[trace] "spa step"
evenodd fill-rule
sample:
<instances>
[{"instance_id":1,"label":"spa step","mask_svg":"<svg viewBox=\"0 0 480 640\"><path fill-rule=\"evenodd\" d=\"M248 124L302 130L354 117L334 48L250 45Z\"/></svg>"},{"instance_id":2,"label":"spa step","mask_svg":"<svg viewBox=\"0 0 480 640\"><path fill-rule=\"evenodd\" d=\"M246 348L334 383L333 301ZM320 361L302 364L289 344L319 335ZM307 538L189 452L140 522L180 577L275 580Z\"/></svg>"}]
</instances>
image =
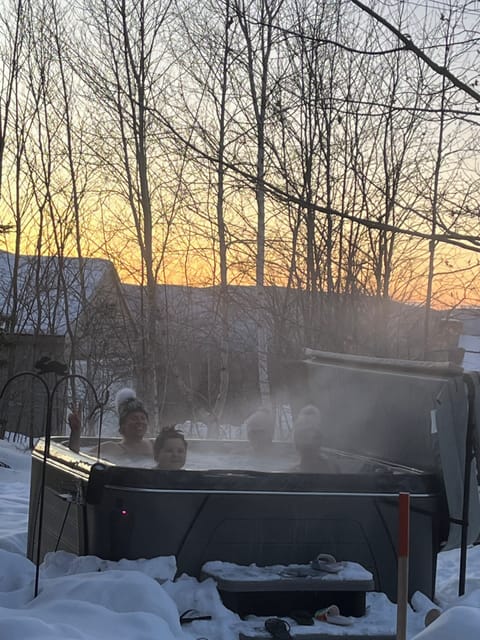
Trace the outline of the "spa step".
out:
<instances>
[{"instance_id":1,"label":"spa step","mask_svg":"<svg viewBox=\"0 0 480 640\"><path fill-rule=\"evenodd\" d=\"M249 615L266 616L285 616L294 609L315 610L336 603L344 615L360 617L365 614L366 591L374 591L373 575L356 562L344 562L338 573L326 573L318 571L310 572L310 566L297 564L260 567L253 565L246 566L225 562L209 561L202 566L201 578L212 578L216 581L218 590L225 606L241 616Z\"/></svg>"}]
</instances>

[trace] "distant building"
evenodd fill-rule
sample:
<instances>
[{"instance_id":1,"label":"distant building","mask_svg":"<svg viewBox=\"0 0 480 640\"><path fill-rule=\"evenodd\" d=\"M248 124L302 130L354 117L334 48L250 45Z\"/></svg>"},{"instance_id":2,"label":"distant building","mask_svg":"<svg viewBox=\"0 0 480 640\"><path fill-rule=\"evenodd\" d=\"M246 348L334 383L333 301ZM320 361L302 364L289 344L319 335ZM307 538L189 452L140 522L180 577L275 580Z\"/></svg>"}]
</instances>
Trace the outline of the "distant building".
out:
<instances>
[{"instance_id":1,"label":"distant building","mask_svg":"<svg viewBox=\"0 0 480 640\"><path fill-rule=\"evenodd\" d=\"M12 377L22 372L38 373L34 365L43 357L70 364L72 355L76 360L76 372L85 373L87 368L81 365L89 360L80 350L82 338L78 332L77 320L84 309L91 304L100 291L110 291L120 287L118 277L112 264L106 260L26 256L0 251L0 391ZM32 375L23 375L10 382L0 403L0 438L5 431L22 433L34 437L44 433L47 401L46 392L41 382ZM52 433L63 432L65 425L65 412L71 388L66 384L55 393L52 415ZM41 374L50 388L56 383L55 373Z\"/></svg>"}]
</instances>

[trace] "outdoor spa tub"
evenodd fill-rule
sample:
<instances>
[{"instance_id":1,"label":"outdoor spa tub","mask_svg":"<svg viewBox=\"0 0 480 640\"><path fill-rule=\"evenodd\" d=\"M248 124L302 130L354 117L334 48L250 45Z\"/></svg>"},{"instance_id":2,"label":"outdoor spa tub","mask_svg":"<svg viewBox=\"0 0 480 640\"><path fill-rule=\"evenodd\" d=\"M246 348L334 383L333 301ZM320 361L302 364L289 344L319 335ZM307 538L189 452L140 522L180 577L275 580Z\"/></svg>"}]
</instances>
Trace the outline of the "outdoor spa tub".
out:
<instances>
[{"instance_id":1,"label":"outdoor spa tub","mask_svg":"<svg viewBox=\"0 0 480 640\"><path fill-rule=\"evenodd\" d=\"M320 553L329 553L339 559L359 563L373 575L374 587L396 601L396 582L399 493L410 493L410 594L419 590L431 598L434 592L437 551L476 540L480 526L478 495L473 461L467 456L467 475L464 471L467 435L472 432L476 382L465 381L465 374L457 367L356 358L310 351L306 359L292 366L294 410L313 402L321 409L326 427L326 454L334 458L341 473L331 474L290 472L295 455L291 442L274 442L265 464L250 456L248 442L189 440L186 470L174 471L118 466L87 453L74 453L58 438L51 438L47 452L42 438L33 452L28 543L28 557L39 563L46 552L59 549L113 560L175 555L179 573L200 577L203 564L210 561L263 566L308 563ZM283 471L278 461L288 460ZM467 500L462 499L467 486Z\"/></svg>"}]
</instances>

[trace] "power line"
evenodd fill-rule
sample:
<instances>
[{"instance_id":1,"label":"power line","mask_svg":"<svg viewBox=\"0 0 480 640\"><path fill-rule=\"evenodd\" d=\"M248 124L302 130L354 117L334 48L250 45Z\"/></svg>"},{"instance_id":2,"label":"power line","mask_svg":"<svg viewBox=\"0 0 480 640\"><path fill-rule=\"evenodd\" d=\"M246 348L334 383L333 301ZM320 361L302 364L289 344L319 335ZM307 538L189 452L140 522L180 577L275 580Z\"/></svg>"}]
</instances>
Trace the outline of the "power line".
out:
<instances>
[{"instance_id":1,"label":"power line","mask_svg":"<svg viewBox=\"0 0 480 640\"><path fill-rule=\"evenodd\" d=\"M408 5L413 6L427 10L430 9L430 5L437 5L437 8L447 10L454 9L459 13L471 15L478 15L478 10L466 8L469 5L479 4L479 0L471 0L463 4L463 6L452 6L452 2L447 2L443 0L427 0L424 2L417 2L414 0L408 0ZM380 0L381 4L390 8L394 7L398 5L398 0L394 0L390 3L384 0Z\"/></svg>"},{"instance_id":2,"label":"power line","mask_svg":"<svg viewBox=\"0 0 480 640\"><path fill-rule=\"evenodd\" d=\"M405 44L402 46L379 50L359 49L329 38L324 38L295 29L282 26L281 25L254 19L243 16L248 24L261 27L267 27L282 34L303 40L307 40L318 45L332 45L351 53L369 56L382 56L394 53L411 50L411 46ZM448 43L449 48L470 44L474 44L480 42L480 37L476 38L471 38ZM438 44L430 44L424 47L423 50L444 49L446 44L442 42ZM421 6L417 2L417 6Z\"/></svg>"},{"instance_id":3,"label":"power line","mask_svg":"<svg viewBox=\"0 0 480 640\"><path fill-rule=\"evenodd\" d=\"M480 94L458 78L445 67L441 66L436 63L419 48L413 42L409 36L404 34L395 27L388 21L369 7L368 7L358 0L349 0L354 4L376 20L392 32L398 39L404 43L406 48L412 51L418 57L422 60L433 70L440 75L448 79L454 85L466 93L476 101L480 103Z\"/></svg>"}]
</instances>

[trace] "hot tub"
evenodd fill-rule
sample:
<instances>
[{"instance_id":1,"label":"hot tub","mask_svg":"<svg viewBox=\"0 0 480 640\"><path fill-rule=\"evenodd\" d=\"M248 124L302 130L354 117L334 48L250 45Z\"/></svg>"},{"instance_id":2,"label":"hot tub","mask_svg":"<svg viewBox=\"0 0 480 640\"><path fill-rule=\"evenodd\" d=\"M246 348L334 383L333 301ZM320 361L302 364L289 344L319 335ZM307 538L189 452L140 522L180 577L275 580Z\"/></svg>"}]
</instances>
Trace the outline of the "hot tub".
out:
<instances>
[{"instance_id":1,"label":"hot tub","mask_svg":"<svg viewBox=\"0 0 480 640\"><path fill-rule=\"evenodd\" d=\"M337 378L368 373L370 391L385 375L405 392L396 395L403 404L401 412L386 389L376 396L376 406L385 424L362 432L365 448L362 454L341 446L338 430L346 419L351 430L351 412L344 412L348 395L337 413L336 431L325 451L340 466L340 473L329 474L288 471L295 456L292 443L274 442L267 461L247 464L249 444L245 442L221 441L190 441L186 470L164 471L149 468L119 466L85 453L75 454L60 439L53 438L47 453L42 439L33 452L29 526L28 555L32 560L41 559L46 552L61 549L80 554L90 554L113 560L175 555L179 572L198 577L205 562L217 560L246 565L255 563L260 566L309 562L320 553L329 553L340 559L359 563L373 574L376 589L396 601L396 558L399 492L410 493L411 509L410 594L418 590L433 598L437 552L443 547L459 545L461 527L466 431L470 409L463 374L457 370L422 368L402 372L389 361L389 370L374 368L372 363L352 366L344 360L323 365L316 355L295 366L298 381L303 375L302 394L294 396L301 405L315 400L319 407L326 379L324 366L332 367ZM470 505L469 541L476 540L480 526L478 494L473 480L469 489ZM388 427L384 414L394 423L398 455L382 458L378 440L388 441ZM43 471L45 475L42 536L38 547L39 510ZM287 468L281 469L277 461L287 459ZM404 399L415 392L407 406ZM424 447L423 457L418 453L418 447ZM380 405L382 396L388 407ZM408 417L408 408L416 415Z\"/></svg>"}]
</instances>

